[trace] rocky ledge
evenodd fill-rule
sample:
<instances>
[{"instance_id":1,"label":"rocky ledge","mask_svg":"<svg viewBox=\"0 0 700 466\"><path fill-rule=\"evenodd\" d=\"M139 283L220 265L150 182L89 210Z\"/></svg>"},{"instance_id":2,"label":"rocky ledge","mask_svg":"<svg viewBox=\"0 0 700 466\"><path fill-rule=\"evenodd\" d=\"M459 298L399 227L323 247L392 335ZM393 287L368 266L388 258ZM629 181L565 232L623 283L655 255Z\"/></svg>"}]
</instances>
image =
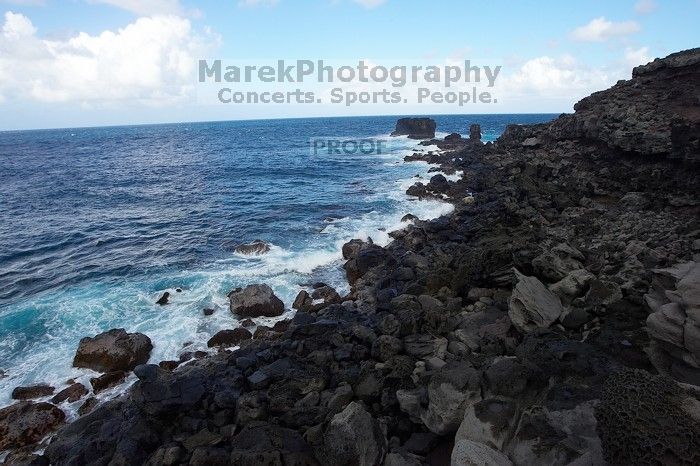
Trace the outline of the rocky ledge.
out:
<instances>
[{"instance_id":1,"label":"rocky ledge","mask_svg":"<svg viewBox=\"0 0 700 466\"><path fill-rule=\"evenodd\" d=\"M481 144L474 127L468 139L451 135L440 152L419 152L410 158L439 164L444 172L464 172L459 182L438 178L412 191L423 197L447 198L456 205L452 215L427 222L411 217L407 228L390 233L395 240L386 248L355 239L342 248L352 292L343 298L324 283L299 292L294 319L271 328L222 334L211 344L221 351L177 367L135 366L137 380L128 393L67 424L51 404L22 401L0 412L0 435L4 449L26 444L61 426L41 456L16 449L7 460L19 464L270 464L405 465L654 464L698 464L700 460L700 361L698 352L700 232L700 180L697 159L699 69L695 49L637 68L633 78L581 101L575 113L541 125L510 127L496 143ZM231 311L239 315L279 315L281 307L267 286L256 285L231 293ZM105 369L129 370L140 356L121 352L118 358L91 359ZM133 343L143 340L120 332L108 337Z\"/></svg>"}]
</instances>

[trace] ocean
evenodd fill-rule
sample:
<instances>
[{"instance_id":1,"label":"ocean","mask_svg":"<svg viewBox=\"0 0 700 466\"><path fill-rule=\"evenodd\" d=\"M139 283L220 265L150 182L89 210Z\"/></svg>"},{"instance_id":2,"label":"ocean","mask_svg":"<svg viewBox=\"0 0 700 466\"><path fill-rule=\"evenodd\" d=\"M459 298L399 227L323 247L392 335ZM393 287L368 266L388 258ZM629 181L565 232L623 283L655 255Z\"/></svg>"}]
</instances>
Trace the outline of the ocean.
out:
<instances>
[{"instance_id":1,"label":"ocean","mask_svg":"<svg viewBox=\"0 0 700 466\"><path fill-rule=\"evenodd\" d=\"M206 350L206 341L217 331L239 325L229 310L226 295L231 289L253 283L268 283L289 308L300 287L321 280L347 293L340 246L349 239L370 237L381 245L389 243L388 231L402 227L401 218L409 212L425 220L449 213L453 206L437 201L418 201L405 195L405 190L416 181L430 179L428 163L403 163L403 157L414 152L419 141L389 137L398 116L243 121L0 132L0 406L8 405L13 387L44 382L60 388L70 378L86 382L95 372L70 367L80 339L115 327L146 333L155 344L150 362L175 359L181 351ZM555 118L550 114L436 116L439 138L455 131L467 136L470 123L480 123L484 141L494 141L510 123L540 123ZM311 152L309 142L315 138L372 139L382 141L382 154ZM273 245L269 254L248 257L234 252L236 245L260 239ZM171 292L171 304L161 306L154 304L165 290ZM108 398L123 390L123 386L99 395ZM203 316L203 308L215 308L213 316Z\"/></svg>"}]
</instances>

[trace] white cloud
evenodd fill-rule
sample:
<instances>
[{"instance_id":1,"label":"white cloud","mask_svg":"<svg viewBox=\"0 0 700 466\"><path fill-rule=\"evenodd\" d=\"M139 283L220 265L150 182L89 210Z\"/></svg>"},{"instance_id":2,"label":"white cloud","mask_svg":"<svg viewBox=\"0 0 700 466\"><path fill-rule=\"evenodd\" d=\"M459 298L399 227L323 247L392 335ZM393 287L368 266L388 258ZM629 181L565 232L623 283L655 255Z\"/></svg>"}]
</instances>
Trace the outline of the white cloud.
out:
<instances>
[{"instance_id":1,"label":"white cloud","mask_svg":"<svg viewBox=\"0 0 700 466\"><path fill-rule=\"evenodd\" d=\"M609 21L604 17L600 17L592 20L586 25L576 28L571 34L574 39L579 41L602 42L617 36L625 36L640 31L640 25L634 21L613 22Z\"/></svg>"},{"instance_id":2,"label":"white cloud","mask_svg":"<svg viewBox=\"0 0 700 466\"><path fill-rule=\"evenodd\" d=\"M635 12L639 14L648 14L656 10L658 6L655 0L639 0L634 7Z\"/></svg>"},{"instance_id":3,"label":"white cloud","mask_svg":"<svg viewBox=\"0 0 700 466\"><path fill-rule=\"evenodd\" d=\"M640 65L649 63L653 59L649 53L649 47L645 46L637 49L629 48L626 49L624 57L626 66L630 68Z\"/></svg>"},{"instance_id":4,"label":"white cloud","mask_svg":"<svg viewBox=\"0 0 700 466\"><path fill-rule=\"evenodd\" d=\"M178 0L88 0L89 2L105 4L129 11L140 16L167 15L184 15L184 10Z\"/></svg>"},{"instance_id":5,"label":"white cloud","mask_svg":"<svg viewBox=\"0 0 700 466\"><path fill-rule=\"evenodd\" d=\"M377 7L381 5L387 1L385 0L353 0L354 2L359 4L365 7L365 8L372 9Z\"/></svg>"},{"instance_id":6,"label":"white cloud","mask_svg":"<svg viewBox=\"0 0 700 466\"><path fill-rule=\"evenodd\" d=\"M142 17L116 31L104 31L98 35L80 33L64 40L48 40L39 38L30 20L23 15L7 12L0 36L0 96L44 102L90 102L94 104L118 101L137 101L153 104L165 104L191 96L195 85L196 61L219 43L219 38L212 33L195 33L188 19L172 16Z\"/></svg>"},{"instance_id":7,"label":"white cloud","mask_svg":"<svg viewBox=\"0 0 700 466\"><path fill-rule=\"evenodd\" d=\"M526 61L517 70L502 77L498 85L498 90L506 97L515 98L525 96L534 99L569 98L575 101L597 90L603 89L614 83L619 76L614 76L604 70L589 68L581 64L569 54L556 58L545 56L537 57Z\"/></svg>"},{"instance_id":8,"label":"white cloud","mask_svg":"<svg viewBox=\"0 0 700 466\"><path fill-rule=\"evenodd\" d=\"M240 0L238 5L242 7L254 7L263 6L268 7L276 5L280 0Z\"/></svg>"}]
</instances>

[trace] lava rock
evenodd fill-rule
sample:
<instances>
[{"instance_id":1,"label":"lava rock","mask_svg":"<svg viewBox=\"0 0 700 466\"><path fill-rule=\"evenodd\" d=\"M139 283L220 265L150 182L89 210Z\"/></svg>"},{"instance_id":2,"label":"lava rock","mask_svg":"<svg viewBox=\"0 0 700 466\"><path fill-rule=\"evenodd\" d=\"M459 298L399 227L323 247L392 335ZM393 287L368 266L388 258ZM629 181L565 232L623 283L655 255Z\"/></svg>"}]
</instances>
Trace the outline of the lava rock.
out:
<instances>
[{"instance_id":1,"label":"lava rock","mask_svg":"<svg viewBox=\"0 0 700 466\"><path fill-rule=\"evenodd\" d=\"M248 286L241 290L236 290L229 294L231 312L242 317L275 317L284 314L284 304L274 293L272 289L267 285L263 284L255 284Z\"/></svg>"},{"instance_id":2,"label":"lava rock","mask_svg":"<svg viewBox=\"0 0 700 466\"><path fill-rule=\"evenodd\" d=\"M142 333L128 333L123 329L113 329L91 338L87 337L80 340L79 346L73 361L73 366L92 369L99 372L132 371L137 365L147 363L153 346L150 339Z\"/></svg>"}]
</instances>

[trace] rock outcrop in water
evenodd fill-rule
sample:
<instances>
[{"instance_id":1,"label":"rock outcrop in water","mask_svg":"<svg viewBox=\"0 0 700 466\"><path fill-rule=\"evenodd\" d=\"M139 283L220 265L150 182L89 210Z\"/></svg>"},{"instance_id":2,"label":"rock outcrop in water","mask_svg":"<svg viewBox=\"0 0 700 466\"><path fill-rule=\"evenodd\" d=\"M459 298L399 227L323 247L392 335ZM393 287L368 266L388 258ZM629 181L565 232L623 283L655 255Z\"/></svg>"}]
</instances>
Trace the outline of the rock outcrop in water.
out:
<instances>
[{"instance_id":1,"label":"rock outcrop in water","mask_svg":"<svg viewBox=\"0 0 700 466\"><path fill-rule=\"evenodd\" d=\"M402 118L397 121L396 128L391 134L391 136L397 136L406 135L412 139L430 139L435 137L436 124L435 121L429 118Z\"/></svg>"},{"instance_id":2,"label":"rock outcrop in water","mask_svg":"<svg viewBox=\"0 0 700 466\"><path fill-rule=\"evenodd\" d=\"M91 369L98 372L131 371L137 366L147 362L153 347L151 341L146 335L139 333L128 333L123 329L114 329L92 337L86 337L81 340L73 362L73 366Z\"/></svg>"},{"instance_id":3,"label":"rock outcrop in water","mask_svg":"<svg viewBox=\"0 0 700 466\"><path fill-rule=\"evenodd\" d=\"M452 215L426 222L415 219L403 229L389 233L395 240L386 247L355 239L342 248L352 292L339 300L326 288L314 297L304 290L296 300L293 320L243 339L235 352L221 351L168 371L153 364L136 367L137 381L126 395L105 403L60 430L43 453L54 464L371 464L400 465L451 464L641 464L697 462L699 391L674 382L694 366L694 339L684 334L696 321L698 283L690 274L699 258L700 178L692 138L682 140L665 124L681 115L690 135L697 124L699 73L694 60L697 51L687 51L635 72L635 78L578 104L576 113L543 125L513 126L494 144L475 141L456 145L453 137L444 152L418 152L412 159L441 164L442 171L463 171L460 181L441 178L410 192L449 199L456 207ZM267 286L257 285L231 294L231 309L278 314L285 309ZM651 125L659 131L638 135L639 147L627 145L622 134ZM649 94L676 106L659 110L648 105ZM664 351L668 365L657 363L658 350Z\"/></svg>"}]
</instances>

